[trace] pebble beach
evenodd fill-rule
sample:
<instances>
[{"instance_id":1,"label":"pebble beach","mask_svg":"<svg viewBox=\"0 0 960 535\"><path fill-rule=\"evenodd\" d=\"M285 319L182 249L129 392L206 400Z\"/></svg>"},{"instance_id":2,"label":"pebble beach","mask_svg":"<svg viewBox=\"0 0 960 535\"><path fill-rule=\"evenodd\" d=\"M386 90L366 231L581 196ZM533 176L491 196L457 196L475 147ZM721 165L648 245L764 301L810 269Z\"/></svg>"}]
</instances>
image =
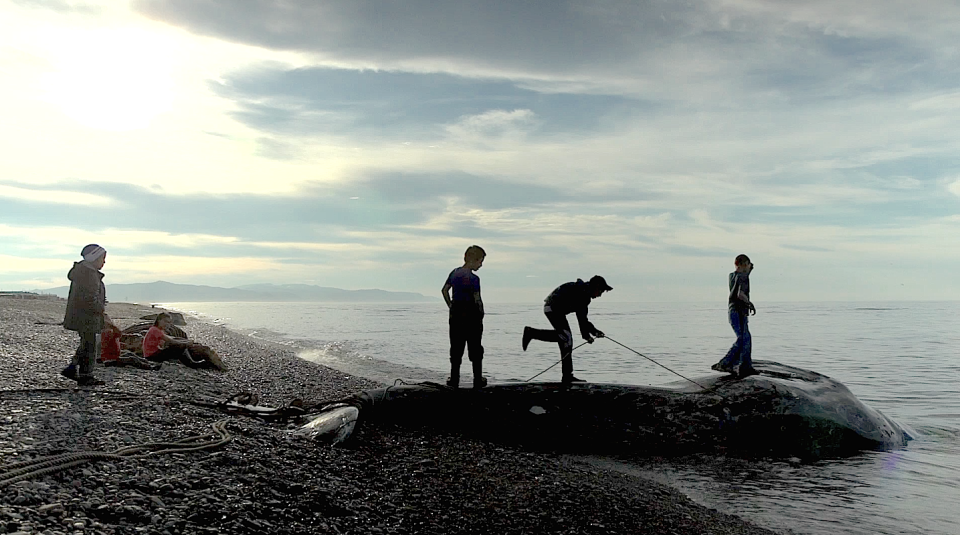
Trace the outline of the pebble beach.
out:
<instances>
[{"instance_id":1,"label":"pebble beach","mask_svg":"<svg viewBox=\"0 0 960 535\"><path fill-rule=\"evenodd\" d=\"M129 367L95 367L95 373L106 385L80 388L58 374L76 348L78 335L62 328L65 300L1 298L0 307L0 467L45 456L82 451L110 452L136 444L174 441L211 432L211 425L225 418L232 440L217 449L146 456L134 459L96 460L58 472L0 487L0 533L105 534L271 533L276 534L336 533L445 534L472 533L659 534L774 534L737 517L698 505L671 488L635 476L604 469L562 452L527 451L523 448L432 429L411 429L385 425L361 426L347 445L332 447L290 434L295 425L224 413L197 400L224 400L240 392L256 393L262 406L282 406L297 398L309 403L338 398L384 385L300 359L291 350L192 319L183 328L191 339L214 348L228 368L226 372L192 369L169 361L157 372ZM107 311L122 329L159 309L132 304L110 303Z\"/></svg>"}]
</instances>

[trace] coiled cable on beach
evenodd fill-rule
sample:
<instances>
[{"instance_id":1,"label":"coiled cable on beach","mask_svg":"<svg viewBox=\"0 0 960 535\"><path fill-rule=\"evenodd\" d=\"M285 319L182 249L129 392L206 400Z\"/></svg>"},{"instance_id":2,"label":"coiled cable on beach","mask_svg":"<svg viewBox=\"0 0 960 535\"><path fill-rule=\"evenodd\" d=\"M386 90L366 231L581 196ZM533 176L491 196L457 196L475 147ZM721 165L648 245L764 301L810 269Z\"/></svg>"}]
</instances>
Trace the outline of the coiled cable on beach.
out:
<instances>
[{"instance_id":1,"label":"coiled cable on beach","mask_svg":"<svg viewBox=\"0 0 960 535\"><path fill-rule=\"evenodd\" d=\"M89 462L100 460L119 460L141 458L160 454L189 452L216 449L230 442L234 438L225 428L230 419L223 419L212 424L213 433L192 436L175 442L159 442L139 444L120 448L112 452L99 452L93 451L63 454L38 458L33 460L15 463L4 466L0 472L0 488L21 481L57 472ZM212 435L216 435L214 440L206 440ZM144 450L152 450L145 453L137 453Z\"/></svg>"}]
</instances>

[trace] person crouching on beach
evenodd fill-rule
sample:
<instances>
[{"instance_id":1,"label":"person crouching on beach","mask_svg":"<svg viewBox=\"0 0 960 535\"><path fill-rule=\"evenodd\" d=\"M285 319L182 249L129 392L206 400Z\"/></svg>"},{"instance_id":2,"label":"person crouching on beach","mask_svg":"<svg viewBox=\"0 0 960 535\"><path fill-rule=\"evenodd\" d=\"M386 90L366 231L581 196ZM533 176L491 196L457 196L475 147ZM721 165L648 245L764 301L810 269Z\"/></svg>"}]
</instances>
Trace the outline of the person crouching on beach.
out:
<instances>
[{"instance_id":1,"label":"person crouching on beach","mask_svg":"<svg viewBox=\"0 0 960 535\"><path fill-rule=\"evenodd\" d=\"M481 388L487 384L487 380L482 375L483 348L481 344L484 312L480 289L480 279L474 272L482 267L486 252L478 245L472 245L464 252L464 264L450 272L442 289L442 293L449 310L449 328L451 373L446 385L456 389L459 385L461 361L466 345L473 370L474 388Z\"/></svg>"},{"instance_id":2,"label":"person crouching on beach","mask_svg":"<svg viewBox=\"0 0 960 535\"><path fill-rule=\"evenodd\" d=\"M101 351L98 361L105 366L114 366L118 365L121 352L121 339L122 333L119 329L108 326L101 331L100 340L100 345Z\"/></svg>"},{"instance_id":3,"label":"person crouching on beach","mask_svg":"<svg viewBox=\"0 0 960 535\"><path fill-rule=\"evenodd\" d=\"M172 316L167 313L160 313L155 319L154 325L149 329L142 342L143 354L148 361L161 362L169 360L180 360L189 366L194 367L195 362L192 358L187 348L188 340L169 336L165 331L172 323Z\"/></svg>"},{"instance_id":4,"label":"person crouching on beach","mask_svg":"<svg viewBox=\"0 0 960 535\"><path fill-rule=\"evenodd\" d=\"M604 333L598 329L587 319L588 307L591 300L600 297L604 291L612 290L603 277L596 275L586 283L580 279L574 282L565 283L558 287L545 299L544 313L554 329L547 330L524 327L522 342L522 348L525 352L531 340L536 340L559 343L562 368L562 383L585 382L573 376L573 366L572 361L573 341L572 332L566 317L571 311L576 313L582 337L589 343L593 342L595 337L604 337Z\"/></svg>"},{"instance_id":5,"label":"person crouching on beach","mask_svg":"<svg viewBox=\"0 0 960 535\"><path fill-rule=\"evenodd\" d=\"M81 254L83 261L75 262L68 274L68 279L71 281L63 325L65 329L77 332L80 338L80 343L71 363L60 372L63 376L76 381L78 385L104 385L103 381L93 376L92 369L97 356L97 335L107 326L113 329L118 329L105 310L106 306L105 287L102 281L104 274L100 271L105 264L106 250L96 244L89 244L82 249Z\"/></svg>"},{"instance_id":6,"label":"person crouching on beach","mask_svg":"<svg viewBox=\"0 0 960 535\"><path fill-rule=\"evenodd\" d=\"M749 298L750 292L750 283L749 278L754 266L746 254L736 256L735 263L736 270L728 275L729 293L728 301L728 311L729 321L735 333L737 338L725 357L710 368L714 370L730 373L740 378L758 374L752 364L752 341L748 326L748 317L750 313L756 314L756 308Z\"/></svg>"}]
</instances>

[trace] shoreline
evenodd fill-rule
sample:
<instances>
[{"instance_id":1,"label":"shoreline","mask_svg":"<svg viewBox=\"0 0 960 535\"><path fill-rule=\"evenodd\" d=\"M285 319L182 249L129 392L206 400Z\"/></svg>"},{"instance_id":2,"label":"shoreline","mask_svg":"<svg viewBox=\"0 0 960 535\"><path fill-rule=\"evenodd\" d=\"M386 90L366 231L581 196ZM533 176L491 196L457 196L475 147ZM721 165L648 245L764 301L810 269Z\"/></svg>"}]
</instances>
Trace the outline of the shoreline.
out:
<instances>
[{"instance_id":1,"label":"shoreline","mask_svg":"<svg viewBox=\"0 0 960 535\"><path fill-rule=\"evenodd\" d=\"M599 468L561 453L543 453L434 430L360 426L348 447L333 448L290 436L287 426L234 415L227 427L235 439L218 450L153 456L133 461L92 462L47 476L0 487L0 525L9 532L84 533L439 533L588 533L775 534L732 515L698 505L673 489L643 478ZM205 432L226 414L189 403L191 399L211 398L220 401L242 391L258 393L261 405L280 406L299 398L308 403L336 398L382 385L297 357L295 349L190 318L183 328L191 339L216 349L229 371L194 370L175 363L165 363L160 371L95 366L95 373L106 386L80 389L58 374L76 348L77 334L61 329L65 301L0 299L0 377L5 385L0 391L0 466L41 456L85 450L108 451L134 444L172 441ZM108 311L121 328L160 308L111 302Z\"/></svg>"}]
</instances>

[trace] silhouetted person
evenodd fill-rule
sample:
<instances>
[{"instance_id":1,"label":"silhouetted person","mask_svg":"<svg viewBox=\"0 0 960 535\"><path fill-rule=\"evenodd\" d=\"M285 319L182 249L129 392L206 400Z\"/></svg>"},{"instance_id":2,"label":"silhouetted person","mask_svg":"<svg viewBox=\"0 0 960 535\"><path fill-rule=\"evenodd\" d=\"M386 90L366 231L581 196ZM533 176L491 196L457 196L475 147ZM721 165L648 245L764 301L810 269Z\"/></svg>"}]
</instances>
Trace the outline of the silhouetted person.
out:
<instances>
[{"instance_id":1,"label":"silhouetted person","mask_svg":"<svg viewBox=\"0 0 960 535\"><path fill-rule=\"evenodd\" d=\"M480 290L480 278L473 272L481 268L485 257L485 251L477 245L472 245L464 252L464 265L451 271L442 289L442 293L449 310L449 327L451 372L447 385L455 388L459 386L461 362L466 345L473 370L475 388L481 388L488 383L482 375L483 348L481 344L483 326L482 322L484 313Z\"/></svg>"},{"instance_id":2,"label":"silhouetted person","mask_svg":"<svg viewBox=\"0 0 960 535\"><path fill-rule=\"evenodd\" d=\"M592 299L600 297L604 291L612 290L603 277L596 275L586 283L580 279L559 286L545 299L544 312L553 329L547 330L524 327L522 342L522 349L526 350L531 339L558 343L561 355L562 383L585 382L573 376L572 352L573 348L572 332L566 317L570 313L576 313L582 337L591 344L595 337L603 337L604 333L596 328L587 318L588 307Z\"/></svg>"},{"instance_id":3,"label":"silhouetted person","mask_svg":"<svg viewBox=\"0 0 960 535\"><path fill-rule=\"evenodd\" d=\"M728 275L728 282L730 291L728 301L728 311L729 321L737 337L734 343L724 358L710 368L714 370L728 372L741 378L760 373L753 368L751 355L752 347L752 341L748 326L748 315L752 312L755 316L756 308L749 298L750 290L749 276L754 266L747 255L741 254L736 257L735 262L736 270Z\"/></svg>"}]
</instances>

